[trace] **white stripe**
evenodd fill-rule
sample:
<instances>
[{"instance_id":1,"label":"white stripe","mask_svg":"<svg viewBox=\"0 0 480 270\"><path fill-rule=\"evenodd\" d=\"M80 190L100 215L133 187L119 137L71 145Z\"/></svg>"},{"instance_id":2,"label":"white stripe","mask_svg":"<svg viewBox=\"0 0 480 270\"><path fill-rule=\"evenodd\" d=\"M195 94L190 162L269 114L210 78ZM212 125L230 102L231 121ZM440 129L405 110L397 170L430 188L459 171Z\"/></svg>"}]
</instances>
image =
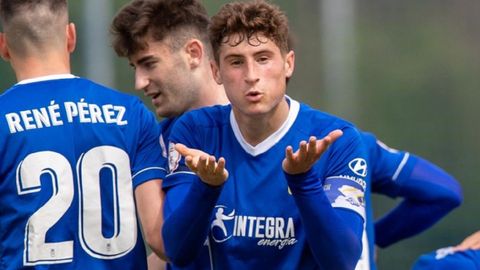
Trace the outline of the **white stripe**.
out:
<instances>
[{"instance_id":1,"label":"white stripe","mask_svg":"<svg viewBox=\"0 0 480 270\"><path fill-rule=\"evenodd\" d=\"M150 168L146 168L139 171L137 173L132 176L132 179L139 175L140 174L146 171L151 170L160 170L167 171L167 170L161 167L148 167Z\"/></svg>"},{"instance_id":2,"label":"white stripe","mask_svg":"<svg viewBox=\"0 0 480 270\"><path fill-rule=\"evenodd\" d=\"M167 177L170 176L178 174L186 174L197 175L193 172L189 171L179 171L177 172L178 171L171 173L167 175Z\"/></svg>"},{"instance_id":3,"label":"white stripe","mask_svg":"<svg viewBox=\"0 0 480 270\"><path fill-rule=\"evenodd\" d=\"M267 151L274 146L275 146L278 141L280 141L289 130L294 123L298 115L300 108L300 104L296 101L287 96L284 97L290 101L289 113L287 118L280 128L273 133L267 138L263 141L255 146L250 145L244 138L241 132L237 122L234 115L233 110L230 113L230 121L234 135L239 143L246 152L253 156L257 156Z\"/></svg>"},{"instance_id":4,"label":"white stripe","mask_svg":"<svg viewBox=\"0 0 480 270\"><path fill-rule=\"evenodd\" d=\"M401 162L392 178L393 181L396 181L399 175L406 163L409 157L409 153L407 152L404 156Z\"/></svg>"},{"instance_id":5,"label":"white stripe","mask_svg":"<svg viewBox=\"0 0 480 270\"><path fill-rule=\"evenodd\" d=\"M44 76L28 79L23 80L17 83L16 85L20 85L37 82L43 81L54 80L62 79L66 79L79 78L71 74L55 74L57 75L52 75Z\"/></svg>"}]
</instances>

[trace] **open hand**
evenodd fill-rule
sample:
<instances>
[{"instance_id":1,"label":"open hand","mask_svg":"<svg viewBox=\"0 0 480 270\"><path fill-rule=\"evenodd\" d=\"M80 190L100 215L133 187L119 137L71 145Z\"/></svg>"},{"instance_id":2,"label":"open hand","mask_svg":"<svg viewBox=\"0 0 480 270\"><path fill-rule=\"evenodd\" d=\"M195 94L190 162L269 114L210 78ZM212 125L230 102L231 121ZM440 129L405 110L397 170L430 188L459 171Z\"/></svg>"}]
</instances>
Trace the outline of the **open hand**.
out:
<instances>
[{"instance_id":1,"label":"open hand","mask_svg":"<svg viewBox=\"0 0 480 270\"><path fill-rule=\"evenodd\" d=\"M454 250L457 251L463 251L469 249L476 250L480 249L480 231L478 231L467 237L458 245L454 247Z\"/></svg>"},{"instance_id":2,"label":"open hand","mask_svg":"<svg viewBox=\"0 0 480 270\"><path fill-rule=\"evenodd\" d=\"M288 146L286 149L286 156L282 163L282 166L285 172L289 174L298 174L307 172L311 167L320 157L336 139L343 135L343 131L336 129L320 140L313 136L309 138L308 144L306 141L300 141L299 148L294 154L292 146Z\"/></svg>"},{"instance_id":3,"label":"open hand","mask_svg":"<svg viewBox=\"0 0 480 270\"><path fill-rule=\"evenodd\" d=\"M228 177L228 172L225 168L225 160L222 156L217 163L215 156L210 155L200 150L186 147L185 145L179 143L175 144L175 148L181 155L185 157L185 161L187 166L195 173L199 176L202 181L207 184L213 186L219 186L223 184Z\"/></svg>"}]
</instances>

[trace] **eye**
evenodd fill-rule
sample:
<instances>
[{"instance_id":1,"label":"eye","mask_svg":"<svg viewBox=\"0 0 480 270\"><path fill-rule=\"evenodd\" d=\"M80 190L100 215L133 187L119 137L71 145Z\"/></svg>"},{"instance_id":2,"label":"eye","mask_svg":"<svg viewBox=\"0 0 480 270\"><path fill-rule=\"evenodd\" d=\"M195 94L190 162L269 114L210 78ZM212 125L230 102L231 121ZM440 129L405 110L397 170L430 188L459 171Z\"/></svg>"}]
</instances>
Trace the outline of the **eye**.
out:
<instances>
[{"instance_id":1,"label":"eye","mask_svg":"<svg viewBox=\"0 0 480 270\"><path fill-rule=\"evenodd\" d=\"M156 61L147 61L149 62L144 62L143 65L144 68L148 70L152 69L156 67Z\"/></svg>"},{"instance_id":2,"label":"eye","mask_svg":"<svg viewBox=\"0 0 480 270\"><path fill-rule=\"evenodd\" d=\"M269 57L265 55L258 57L257 60L259 63L264 63L268 61L269 59Z\"/></svg>"},{"instance_id":3,"label":"eye","mask_svg":"<svg viewBox=\"0 0 480 270\"><path fill-rule=\"evenodd\" d=\"M230 61L230 65L234 66L238 66L244 63L243 62L241 59L233 59Z\"/></svg>"}]
</instances>

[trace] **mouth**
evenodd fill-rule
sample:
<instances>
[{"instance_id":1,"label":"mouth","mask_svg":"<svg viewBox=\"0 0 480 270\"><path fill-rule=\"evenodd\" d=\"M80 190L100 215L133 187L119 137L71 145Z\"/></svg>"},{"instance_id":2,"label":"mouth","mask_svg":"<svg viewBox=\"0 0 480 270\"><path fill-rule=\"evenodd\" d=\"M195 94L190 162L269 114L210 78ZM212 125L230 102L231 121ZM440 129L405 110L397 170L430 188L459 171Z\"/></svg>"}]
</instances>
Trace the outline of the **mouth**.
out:
<instances>
[{"instance_id":1,"label":"mouth","mask_svg":"<svg viewBox=\"0 0 480 270\"><path fill-rule=\"evenodd\" d=\"M246 94L246 98L251 101L259 101L262 97L263 95L261 91L257 91L253 90L252 91L248 91Z\"/></svg>"},{"instance_id":2,"label":"mouth","mask_svg":"<svg viewBox=\"0 0 480 270\"><path fill-rule=\"evenodd\" d=\"M147 96L151 98L151 101L153 105L154 105L160 102L160 99L161 93L149 93Z\"/></svg>"}]
</instances>

